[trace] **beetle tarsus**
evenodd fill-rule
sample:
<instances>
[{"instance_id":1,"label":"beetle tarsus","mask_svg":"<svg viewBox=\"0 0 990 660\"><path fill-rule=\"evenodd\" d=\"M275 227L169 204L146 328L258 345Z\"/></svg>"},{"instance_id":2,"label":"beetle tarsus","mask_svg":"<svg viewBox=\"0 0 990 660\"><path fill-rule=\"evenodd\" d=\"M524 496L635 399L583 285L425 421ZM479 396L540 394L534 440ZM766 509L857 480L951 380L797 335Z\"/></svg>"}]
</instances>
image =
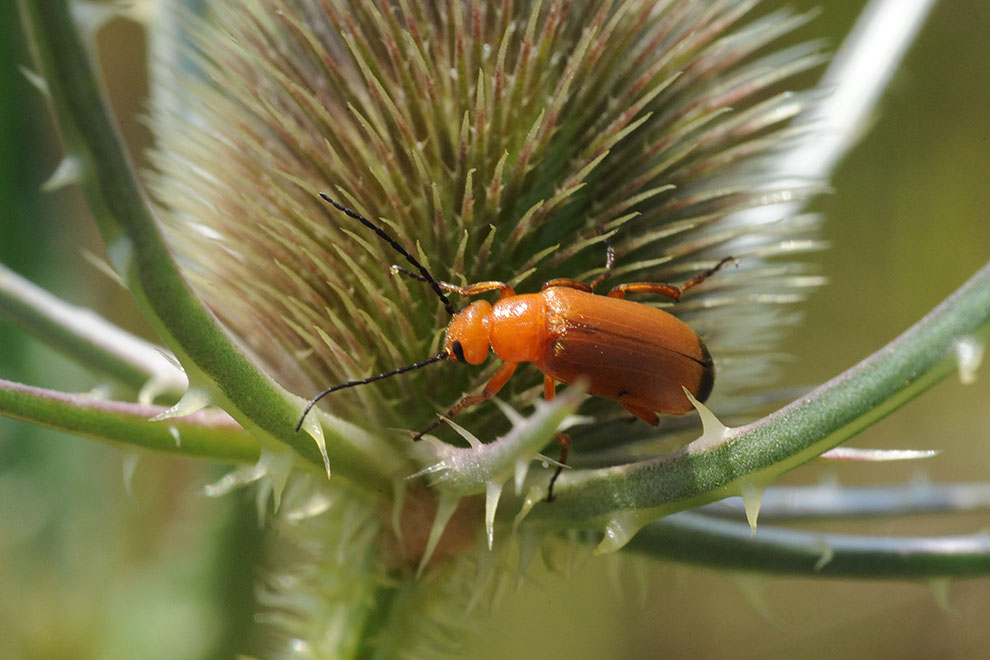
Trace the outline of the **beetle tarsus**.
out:
<instances>
[{"instance_id":1,"label":"beetle tarsus","mask_svg":"<svg viewBox=\"0 0 990 660\"><path fill-rule=\"evenodd\" d=\"M701 273L690 280L680 287L680 293L682 294L687 290L699 284L722 268L726 264L736 260L731 255L723 258L713 267Z\"/></svg>"},{"instance_id":2,"label":"beetle tarsus","mask_svg":"<svg viewBox=\"0 0 990 660\"><path fill-rule=\"evenodd\" d=\"M567 463L568 452L571 441L570 437L566 434L558 432L556 435L556 440L561 446L561 452L559 462L553 475L548 485L547 496L545 501L549 503L554 501L553 490L554 485Z\"/></svg>"}]
</instances>

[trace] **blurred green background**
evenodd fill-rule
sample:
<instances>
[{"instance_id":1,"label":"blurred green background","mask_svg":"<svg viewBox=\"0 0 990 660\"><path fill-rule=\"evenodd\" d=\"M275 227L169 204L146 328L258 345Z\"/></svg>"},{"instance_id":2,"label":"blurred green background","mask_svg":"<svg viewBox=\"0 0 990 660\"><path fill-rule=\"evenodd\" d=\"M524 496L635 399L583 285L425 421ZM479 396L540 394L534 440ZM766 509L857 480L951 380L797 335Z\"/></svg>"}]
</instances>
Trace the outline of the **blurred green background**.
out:
<instances>
[{"instance_id":1,"label":"blurred green background","mask_svg":"<svg viewBox=\"0 0 990 660\"><path fill-rule=\"evenodd\" d=\"M210 501L196 491L224 471L216 466L143 454L129 495L123 478L124 453L114 448L0 418L0 658L223 658L245 649L252 613L251 584L259 569L260 537L248 492ZM835 192L813 204L827 219L823 235L832 247L809 257L831 281L805 304L806 320L783 347L795 358L787 369L784 385L817 384L866 356L916 321L990 258L990 112L990 5L984 0L956 0L938 5L876 112L875 125L832 178ZM605 558L583 562L568 579L536 569L518 594L507 594L493 612L485 644L465 655L488 658L642 658L662 656L967 658L985 656L990 646L990 581L981 578L951 585L951 614L940 610L925 584L771 578L757 582L775 619L769 623L742 593L751 581L696 567ZM84 253L103 254L79 192L73 188L43 196L38 188L59 161L59 148L41 98L16 69L28 63L13 2L0 7L0 137L0 261L69 302L94 308L131 330L149 335L126 293L87 262ZM937 481L987 481L990 470L990 377L985 367L977 384L965 388L953 377L858 437L853 446L943 449L942 455L923 464L808 466L788 475L787 483L812 483L831 478L849 484L896 484L922 477ZM139 121L145 99L144 38L139 27L120 20L104 29L99 42L105 74L129 144L138 155L150 142ZM69 392L93 388L93 378L0 320L0 377ZM968 515L818 524L817 529L904 535L968 533L988 526L990 515ZM797 36L840 43L864 3L835 1ZM788 6L810 9L815 2L794 0Z\"/></svg>"}]
</instances>

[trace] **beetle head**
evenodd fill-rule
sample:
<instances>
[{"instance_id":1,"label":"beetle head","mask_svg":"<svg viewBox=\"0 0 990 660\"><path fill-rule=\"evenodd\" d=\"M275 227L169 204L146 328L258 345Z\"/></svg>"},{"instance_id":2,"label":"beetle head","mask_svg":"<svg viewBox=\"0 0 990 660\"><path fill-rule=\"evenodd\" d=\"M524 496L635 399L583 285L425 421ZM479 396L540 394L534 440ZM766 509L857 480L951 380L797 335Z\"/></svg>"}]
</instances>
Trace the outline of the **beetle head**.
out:
<instances>
[{"instance_id":1,"label":"beetle head","mask_svg":"<svg viewBox=\"0 0 990 660\"><path fill-rule=\"evenodd\" d=\"M490 344L489 326L492 308L490 302L479 300L472 303L455 314L448 327L446 334L444 347L448 355L460 362L476 365L483 363L486 359Z\"/></svg>"}]
</instances>

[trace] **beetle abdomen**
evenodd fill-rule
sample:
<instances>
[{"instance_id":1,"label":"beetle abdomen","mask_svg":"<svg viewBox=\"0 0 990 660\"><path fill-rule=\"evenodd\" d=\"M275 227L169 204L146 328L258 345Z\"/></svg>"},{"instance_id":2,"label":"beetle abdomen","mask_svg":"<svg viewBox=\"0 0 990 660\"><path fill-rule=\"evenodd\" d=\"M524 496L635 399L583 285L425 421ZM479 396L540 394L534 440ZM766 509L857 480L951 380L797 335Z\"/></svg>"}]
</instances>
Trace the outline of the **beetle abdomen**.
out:
<instances>
[{"instance_id":1,"label":"beetle abdomen","mask_svg":"<svg viewBox=\"0 0 990 660\"><path fill-rule=\"evenodd\" d=\"M547 302L547 325L550 337L543 360L536 365L550 377L564 383L572 383L582 376L588 381L590 394L613 399L627 405L665 414L683 414L694 409L681 388L686 387L700 402L708 398L714 383L714 368L710 355L698 336L690 327L666 312L635 302L591 294L574 289L555 287L542 292Z\"/></svg>"}]
</instances>

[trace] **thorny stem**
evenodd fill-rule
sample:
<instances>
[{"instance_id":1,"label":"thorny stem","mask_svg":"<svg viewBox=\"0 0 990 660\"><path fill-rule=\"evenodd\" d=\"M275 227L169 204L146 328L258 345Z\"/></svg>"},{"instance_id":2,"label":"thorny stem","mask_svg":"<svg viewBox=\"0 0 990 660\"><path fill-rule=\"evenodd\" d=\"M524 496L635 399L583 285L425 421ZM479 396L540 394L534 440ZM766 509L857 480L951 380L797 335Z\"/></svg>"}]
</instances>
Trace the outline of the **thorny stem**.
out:
<instances>
[{"instance_id":1,"label":"thorny stem","mask_svg":"<svg viewBox=\"0 0 990 660\"><path fill-rule=\"evenodd\" d=\"M985 534L939 537L868 536L817 532L762 526L754 537L747 523L715 519L691 512L680 512L648 525L628 544L630 550L654 557L732 570L804 575L810 577L916 579L983 574L990 572L990 536Z\"/></svg>"},{"instance_id":2,"label":"thorny stem","mask_svg":"<svg viewBox=\"0 0 990 660\"><path fill-rule=\"evenodd\" d=\"M26 329L34 336L45 341L98 373L110 376L139 392L154 380L159 386L148 395L161 394L180 395L187 385L185 376L157 347L134 336L113 325L90 310L68 304L0 265L0 314L11 319Z\"/></svg>"},{"instance_id":3,"label":"thorny stem","mask_svg":"<svg viewBox=\"0 0 990 660\"><path fill-rule=\"evenodd\" d=\"M754 423L727 431L723 442L699 451L690 447L672 456L619 467L573 473L559 479L554 505L538 505L529 518L546 523L583 520L589 524L600 523L621 511L642 511L656 517L739 493L748 484L762 489L780 475L848 439L924 391L956 369L955 344L964 337L979 335L985 340L990 319L990 263L978 271L968 282L895 340L855 366L782 409Z\"/></svg>"},{"instance_id":4,"label":"thorny stem","mask_svg":"<svg viewBox=\"0 0 990 660\"><path fill-rule=\"evenodd\" d=\"M259 454L258 445L236 422L223 413L204 411L165 423L147 421L165 408L102 400L83 394L68 394L20 384L0 379L0 413L6 416L93 438L167 453L208 458L221 461L248 462L257 461Z\"/></svg>"}]
</instances>

